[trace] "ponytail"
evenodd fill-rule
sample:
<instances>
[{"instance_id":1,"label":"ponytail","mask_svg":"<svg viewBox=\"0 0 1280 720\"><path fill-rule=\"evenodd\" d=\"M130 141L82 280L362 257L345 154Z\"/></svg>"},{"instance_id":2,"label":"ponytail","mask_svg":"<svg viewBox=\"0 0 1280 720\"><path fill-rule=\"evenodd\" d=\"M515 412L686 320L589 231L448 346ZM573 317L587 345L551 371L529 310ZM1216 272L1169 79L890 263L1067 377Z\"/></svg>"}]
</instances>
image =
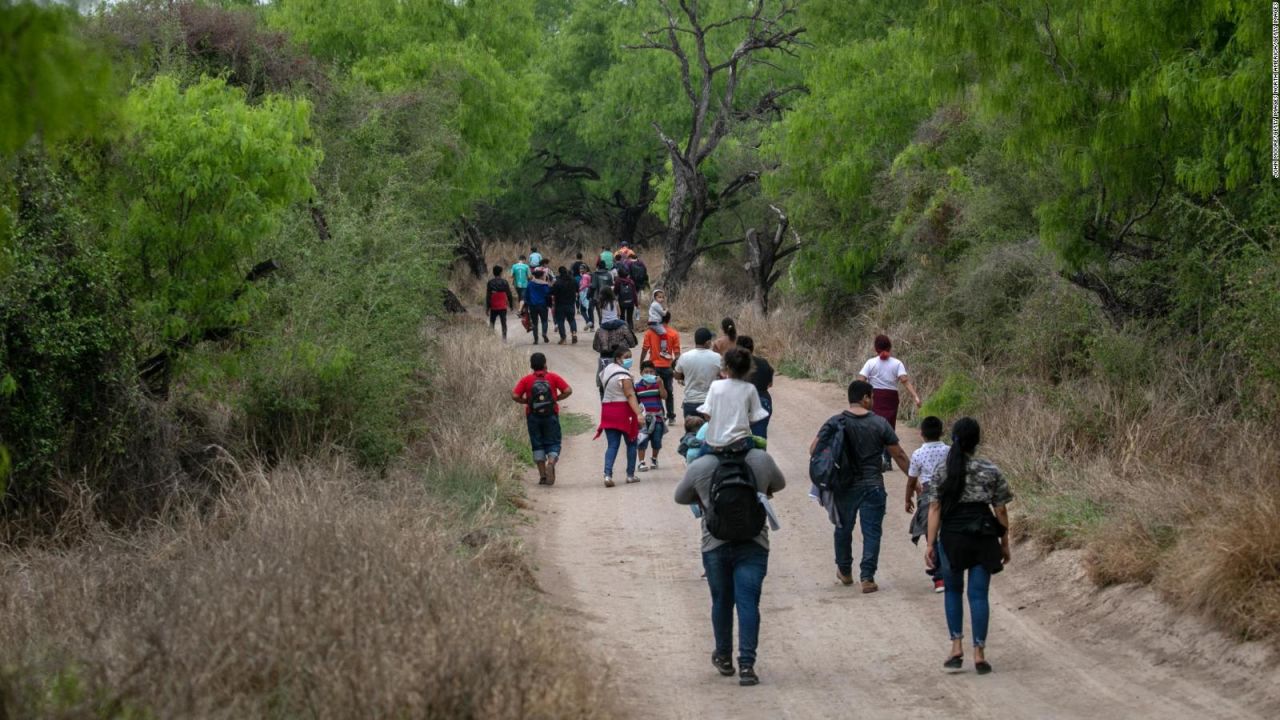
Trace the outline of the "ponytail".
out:
<instances>
[{"instance_id":1,"label":"ponytail","mask_svg":"<svg viewBox=\"0 0 1280 720\"><path fill-rule=\"evenodd\" d=\"M736 341L737 335L735 320L727 317L722 320L721 326L724 333L731 341Z\"/></svg>"},{"instance_id":2,"label":"ponytail","mask_svg":"<svg viewBox=\"0 0 1280 720\"><path fill-rule=\"evenodd\" d=\"M977 421L968 417L962 417L954 423L952 434L952 444L945 461L946 476L939 488L939 497L944 513L954 508L960 501L966 487L968 459L974 452L981 439L980 427Z\"/></svg>"}]
</instances>

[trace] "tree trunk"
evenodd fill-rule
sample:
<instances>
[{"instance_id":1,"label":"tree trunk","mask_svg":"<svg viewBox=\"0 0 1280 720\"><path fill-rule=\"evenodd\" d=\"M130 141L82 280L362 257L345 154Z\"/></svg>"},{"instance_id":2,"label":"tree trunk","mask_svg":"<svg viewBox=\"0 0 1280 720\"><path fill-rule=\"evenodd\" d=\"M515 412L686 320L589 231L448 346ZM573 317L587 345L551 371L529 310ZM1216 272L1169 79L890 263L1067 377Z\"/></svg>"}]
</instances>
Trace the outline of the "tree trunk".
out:
<instances>
[{"instance_id":1,"label":"tree trunk","mask_svg":"<svg viewBox=\"0 0 1280 720\"><path fill-rule=\"evenodd\" d=\"M475 278L480 279L486 277L487 271L483 237L474 223L465 218L459 218L460 228L458 242L455 251L456 256L464 260Z\"/></svg>"}]
</instances>

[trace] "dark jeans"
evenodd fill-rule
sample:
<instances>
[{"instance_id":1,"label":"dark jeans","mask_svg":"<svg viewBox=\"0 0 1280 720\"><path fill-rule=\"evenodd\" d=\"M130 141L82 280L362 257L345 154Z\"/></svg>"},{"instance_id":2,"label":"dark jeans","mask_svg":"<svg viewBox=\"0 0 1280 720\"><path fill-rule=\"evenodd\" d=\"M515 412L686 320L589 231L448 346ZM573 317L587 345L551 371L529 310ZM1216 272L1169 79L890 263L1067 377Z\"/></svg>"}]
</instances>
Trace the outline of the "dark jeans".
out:
<instances>
[{"instance_id":1,"label":"dark jeans","mask_svg":"<svg viewBox=\"0 0 1280 720\"><path fill-rule=\"evenodd\" d=\"M953 571L950 567L940 541L936 546L940 573L944 581L944 605L947 624L951 639L963 639L963 596L965 592L964 570ZM989 625L990 610L988 597L991 574L984 566L978 565L968 569L968 598L973 629L973 647L984 647Z\"/></svg>"},{"instance_id":2,"label":"dark jeans","mask_svg":"<svg viewBox=\"0 0 1280 720\"><path fill-rule=\"evenodd\" d=\"M760 421L751 423L750 428L752 435L767 438L767 434L769 423L772 417L773 407L771 396L766 393L760 393L759 398L764 409L770 412L770 416Z\"/></svg>"},{"instance_id":3,"label":"dark jeans","mask_svg":"<svg viewBox=\"0 0 1280 720\"><path fill-rule=\"evenodd\" d=\"M549 456L558 457L560 453L562 440L560 423L557 415L540 416L530 413L527 417L527 428L534 460L539 463Z\"/></svg>"},{"instance_id":4,"label":"dark jeans","mask_svg":"<svg viewBox=\"0 0 1280 720\"><path fill-rule=\"evenodd\" d=\"M629 326L634 328L635 305L626 305L619 303L619 317Z\"/></svg>"},{"instance_id":5,"label":"dark jeans","mask_svg":"<svg viewBox=\"0 0 1280 720\"><path fill-rule=\"evenodd\" d=\"M594 326L594 310L590 302L585 305L578 303L578 308L587 327Z\"/></svg>"},{"instance_id":6,"label":"dark jeans","mask_svg":"<svg viewBox=\"0 0 1280 720\"><path fill-rule=\"evenodd\" d=\"M740 666L753 666L756 659L760 621L759 604L763 581L767 573L769 551L753 541L724 544L702 554L703 563L712 600L712 622L716 656L731 657L733 650L733 623L735 606L737 611L739 638L738 662Z\"/></svg>"},{"instance_id":7,"label":"dark jeans","mask_svg":"<svg viewBox=\"0 0 1280 720\"><path fill-rule=\"evenodd\" d=\"M625 475L629 478L635 476L637 459L637 440L629 439L623 431L612 429L605 429L607 444L604 463L604 474L611 477L620 446L625 442L626 452L626 462L627 470Z\"/></svg>"},{"instance_id":8,"label":"dark jeans","mask_svg":"<svg viewBox=\"0 0 1280 720\"><path fill-rule=\"evenodd\" d=\"M846 489L836 491L834 499L837 507L839 522L834 531L835 560L839 570L846 575L851 574L852 564L852 535L856 520L861 518L863 546L859 580L873 580L877 569L882 533L882 522L886 512L887 496L884 486L878 484L862 484Z\"/></svg>"},{"instance_id":9,"label":"dark jeans","mask_svg":"<svg viewBox=\"0 0 1280 720\"><path fill-rule=\"evenodd\" d=\"M544 338L548 335L548 306L544 305L529 305L531 320L531 330L534 335L534 344L538 344L540 336ZM539 330L539 322L541 325L541 330Z\"/></svg>"},{"instance_id":10,"label":"dark jeans","mask_svg":"<svg viewBox=\"0 0 1280 720\"><path fill-rule=\"evenodd\" d=\"M661 380L665 388L667 395L665 402L667 416L669 420L674 420L675 416L674 403L674 370L670 367L665 368L655 368L656 373Z\"/></svg>"},{"instance_id":11,"label":"dark jeans","mask_svg":"<svg viewBox=\"0 0 1280 720\"><path fill-rule=\"evenodd\" d=\"M567 322L572 334L576 336L577 330L576 319L573 306L563 306L557 305L555 309L555 324L559 335L562 341L566 338L565 324Z\"/></svg>"},{"instance_id":12,"label":"dark jeans","mask_svg":"<svg viewBox=\"0 0 1280 720\"><path fill-rule=\"evenodd\" d=\"M693 416L702 416L697 412L697 408L703 403L700 401L698 402L682 402L682 417L687 418Z\"/></svg>"},{"instance_id":13,"label":"dark jeans","mask_svg":"<svg viewBox=\"0 0 1280 720\"><path fill-rule=\"evenodd\" d=\"M490 322L491 330L495 327L495 322L500 320L503 338L506 339L507 335L507 310L490 310L489 318Z\"/></svg>"}]
</instances>

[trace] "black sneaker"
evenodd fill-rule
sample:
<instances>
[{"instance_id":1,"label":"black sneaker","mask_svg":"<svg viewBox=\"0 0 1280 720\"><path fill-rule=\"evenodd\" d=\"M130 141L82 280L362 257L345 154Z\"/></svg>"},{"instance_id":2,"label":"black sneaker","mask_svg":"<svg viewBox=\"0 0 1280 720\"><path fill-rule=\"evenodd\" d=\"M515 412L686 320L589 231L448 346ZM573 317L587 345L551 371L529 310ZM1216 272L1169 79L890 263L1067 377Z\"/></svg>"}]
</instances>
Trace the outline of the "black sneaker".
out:
<instances>
[{"instance_id":1,"label":"black sneaker","mask_svg":"<svg viewBox=\"0 0 1280 720\"><path fill-rule=\"evenodd\" d=\"M739 677L739 682L740 686L753 686L759 684L760 681L752 666L745 665L740 668Z\"/></svg>"},{"instance_id":2,"label":"black sneaker","mask_svg":"<svg viewBox=\"0 0 1280 720\"><path fill-rule=\"evenodd\" d=\"M711 659L714 666L720 674L727 677L734 675L735 669L731 658L726 656L719 656L713 653Z\"/></svg>"}]
</instances>

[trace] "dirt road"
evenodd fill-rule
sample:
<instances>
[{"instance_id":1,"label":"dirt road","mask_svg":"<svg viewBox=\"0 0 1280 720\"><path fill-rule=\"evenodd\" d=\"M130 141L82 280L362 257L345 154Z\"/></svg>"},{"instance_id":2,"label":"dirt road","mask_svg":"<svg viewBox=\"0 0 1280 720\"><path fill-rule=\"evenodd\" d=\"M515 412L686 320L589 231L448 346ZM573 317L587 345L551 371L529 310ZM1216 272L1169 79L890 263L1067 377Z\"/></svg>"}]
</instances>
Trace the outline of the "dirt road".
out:
<instances>
[{"instance_id":1,"label":"dirt road","mask_svg":"<svg viewBox=\"0 0 1280 720\"><path fill-rule=\"evenodd\" d=\"M774 499L784 528L774 534L761 608L762 627L757 668L763 684L746 689L717 674L708 660L712 646L709 593L701 575L698 522L671 498L684 466L674 451L680 432L671 433L660 470L643 474L640 484L624 486L625 458L619 457L614 489L602 487L603 438L593 442L590 433L567 438L555 487L538 487L533 471L530 492L537 521L530 531L540 583L606 660L625 707L639 718L971 718L1244 718L1265 716L1258 703L1240 700L1248 694L1169 656L1137 651L1104 620L1055 611L1053 585L1080 581L1055 576L1020 548L1007 572L994 578L988 657L997 670L985 678L974 675L968 646L965 672L946 675L940 665L949 648L941 601L925 577L919 552L909 541L902 501L905 478L897 471L888 476L889 502L878 580L882 591L867 596L835 582L830 521L807 496L807 447L820 422L844 407L843 388L779 377L774 388L775 417L770 427L769 449L786 475L789 486ZM595 357L588 345L534 348L518 326L511 343L515 352L546 351L551 369L563 375L576 390L564 410L599 416L593 376ZM1267 680L1241 667L1240 683ZM908 452L919 443L913 431L902 430ZM1031 581L1048 574L1054 583ZM855 559L861 548L855 531Z\"/></svg>"}]
</instances>

